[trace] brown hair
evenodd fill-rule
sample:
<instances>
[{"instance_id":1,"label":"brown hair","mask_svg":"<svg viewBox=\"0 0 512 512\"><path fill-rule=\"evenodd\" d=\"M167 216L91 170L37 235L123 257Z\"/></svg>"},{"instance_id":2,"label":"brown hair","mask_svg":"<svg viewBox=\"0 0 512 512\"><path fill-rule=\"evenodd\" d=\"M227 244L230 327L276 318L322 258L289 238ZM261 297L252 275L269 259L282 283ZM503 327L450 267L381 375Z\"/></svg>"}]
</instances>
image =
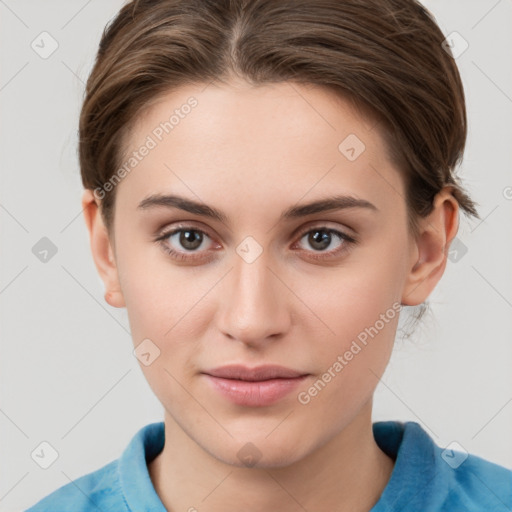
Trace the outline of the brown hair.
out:
<instances>
[{"instance_id":1,"label":"brown hair","mask_svg":"<svg viewBox=\"0 0 512 512\"><path fill-rule=\"evenodd\" d=\"M115 188L106 194L103 188L121 165L124 141L138 115L160 96L181 85L231 79L236 76L254 85L286 81L324 86L349 99L379 122L389 151L405 180L410 227L416 233L418 218L430 213L435 195L446 185L453 185L452 193L465 213L479 218L475 204L462 188L454 172L463 155L467 132L464 91L454 58L442 46L444 37L431 14L416 0L134 0L124 6L104 30L95 63L87 82L79 129L79 157L84 188L102 191L101 211L107 227L111 230L115 200Z\"/></svg>"}]
</instances>

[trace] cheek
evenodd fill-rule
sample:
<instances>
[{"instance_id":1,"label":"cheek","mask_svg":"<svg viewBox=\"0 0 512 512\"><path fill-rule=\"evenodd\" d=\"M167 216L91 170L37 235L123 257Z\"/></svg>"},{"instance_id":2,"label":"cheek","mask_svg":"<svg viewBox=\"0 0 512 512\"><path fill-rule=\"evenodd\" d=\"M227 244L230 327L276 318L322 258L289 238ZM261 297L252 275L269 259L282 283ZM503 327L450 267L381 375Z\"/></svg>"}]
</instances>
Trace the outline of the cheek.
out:
<instances>
[{"instance_id":1,"label":"cheek","mask_svg":"<svg viewBox=\"0 0 512 512\"><path fill-rule=\"evenodd\" d=\"M343 428L372 397L376 387L388 363L393 347L400 309L400 302L395 300L386 278L376 282L373 273L364 272L360 274L352 273L350 279L341 278L335 292L329 294L329 300L324 301L325 294L318 294L318 305L324 299L319 309L325 313L321 317L331 330L324 330L324 335L318 341L312 354L318 372L296 398L307 421L313 421L328 426L327 430L333 434ZM329 289L333 289L332 280Z\"/></svg>"},{"instance_id":2,"label":"cheek","mask_svg":"<svg viewBox=\"0 0 512 512\"><path fill-rule=\"evenodd\" d=\"M306 297L306 301L313 311L323 322L329 335L333 339L344 340L344 343L358 336L364 329L373 325L384 314L389 310L389 315L395 317L396 308L400 303L401 293L404 277L403 266L391 249L382 246L379 251L374 251L378 256L371 255L368 249L365 254L357 255L347 264L315 280L311 279L304 282L304 288L299 293ZM388 335L390 321L383 330L383 334Z\"/></svg>"},{"instance_id":3,"label":"cheek","mask_svg":"<svg viewBox=\"0 0 512 512\"><path fill-rule=\"evenodd\" d=\"M207 308L208 303L208 294L216 280L215 276L205 273L201 275L186 267L178 267L166 260L165 254L154 250L138 251L133 247L128 258L122 259L119 263L122 277L121 285L127 309L133 343L135 347L149 345L158 356L147 367L141 359L141 368L151 388L162 403L187 406L187 393L183 393L179 383L186 384L198 370L196 361L201 349L201 340L205 339L204 333L210 324L211 308Z\"/></svg>"},{"instance_id":4,"label":"cheek","mask_svg":"<svg viewBox=\"0 0 512 512\"><path fill-rule=\"evenodd\" d=\"M208 278L203 279L189 267L180 267L172 263L157 244L146 240L140 240L123 233L120 226L117 246L119 255L118 264L120 283L126 305L133 337L135 345L143 338L153 338L162 342L176 336L183 324L190 324L190 314L194 315L194 308L212 285Z\"/></svg>"},{"instance_id":5,"label":"cheek","mask_svg":"<svg viewBox=\"0 0 512 512\"><path fill-rule=\"evenodd\" d=\"M329 296L329 301L319 305L318 310L324 312L319 315L329 328L325 330L322 340L315 344L314 356L320 373L330 373L324 378L337 383L331 386L331 391L335 393L343 387L343 393L354 390L354 396L358 396L363 389L372 389L383 372L388 361L392 350L400 311L400 302L395 300L393 295L383 283L377 283L373 280L359 280L353 275L350 283L344 282L342 288ZM368 289L367 283L371 283L371 289Z\"/></svg>"},{"instance_id":6,"label":"cheek","mask_svg":"<svg viewBox=\"0 0 512 512\"><path fill-rule=\"evenodd\" d=\"M151 361L147 366L141 358L141 369L151 389L165 407L170 407L177 415L190 408L190 397L183 389L197 370L194 356L198 353L204 327L205 315L200 299L211 288L211 284L198 282L183 270L173 268L169 265L162 265L162 261L144 265L147 269L143 272L135 265L136 261L132 258L133 267L125 266L126 272L122 287L127 309L133 343L135 347L150 347Z\"/></svg>"},{"instance_id":7,"label":"cheek","mask_svg":"<svg viewBox=\"0 0 512 512\"><path fill-rule=\"evenodd\" d=\"M309 282L309 290L306 296L312 309L328 328L323 329L322 340L315 344L314 357L321 374L328 372L324 378L329 381L329 391L323 395L328 399L338 399L346 393L354 393L350 396L364 396L363 390L373 390L384 371L392 351L401 308L400 301L404 277L405 261L395 247L402 246L404 255L406 248L400 234L379 237L371 247L354 253L354 257L344 266L334 270L326 277L316 281L316 286ZM301 293L307 293L304 288Z\"/></svg>"},{"instance_id":8,"label":"cheek","mask_svg":"<svg viewBox=\"0 0 512 512\"><path fill-rule=\"evenodd\" d=\"M174 356L178 357L182 350L190 351L194 350L206 319L201 299L208 291L211 286L203 286L195 280L186 279L173 273L172 276L161 276L156 280L141 275L140 278L133 279L123 288L134 345L146 338L152 339L160 348L164 352L172 351Z\"/></svg>"}]
</instances>

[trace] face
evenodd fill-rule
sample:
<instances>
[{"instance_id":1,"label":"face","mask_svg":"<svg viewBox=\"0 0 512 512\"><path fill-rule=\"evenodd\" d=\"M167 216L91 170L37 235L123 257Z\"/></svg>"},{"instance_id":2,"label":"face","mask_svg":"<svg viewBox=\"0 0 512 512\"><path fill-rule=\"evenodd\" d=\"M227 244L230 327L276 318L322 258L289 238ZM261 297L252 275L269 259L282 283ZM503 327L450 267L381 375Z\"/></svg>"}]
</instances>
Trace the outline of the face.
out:
<instances>
[{"instance_id":1,"label":"face","mask_svg":"<svg viewBox=\"0 0 512 512\"><path fill-rule=\"evenodd\" d=\"M127 140L125 159L136 158L136 163L117 186L114 228L115 270L136 348L144 340L147 364L140 365L150 385L171 420L198 445L221 461L240 465L239 449L251 441L260 466L277 466L297 461L331 440L370 409L372 395L390 357L409 272L419 252L408 231L404 183L389 158L378 128L346 101L323 88L285 83L256 87L236 84L187 86L168 94L141 116ZM295 372L286 378L283 373L251 376L267 382L242 383L211 375L228 364L252 368L275 364ZM173 195L189 203L185 210L180 208ZM326 207L325 199L348 198ZM319 207L302 208L315 202Z\"/></svg>"}]
</instances>

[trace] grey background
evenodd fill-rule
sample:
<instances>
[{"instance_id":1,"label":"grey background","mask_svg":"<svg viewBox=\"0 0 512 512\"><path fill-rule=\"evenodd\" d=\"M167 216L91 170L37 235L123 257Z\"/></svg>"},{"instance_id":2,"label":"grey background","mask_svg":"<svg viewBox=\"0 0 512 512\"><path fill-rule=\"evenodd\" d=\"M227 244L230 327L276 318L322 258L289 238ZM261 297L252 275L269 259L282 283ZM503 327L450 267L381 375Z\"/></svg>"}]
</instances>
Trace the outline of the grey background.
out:
<instances>
[{"instance_id":1,"label":"grey background","mask_svg":"<svg viewBox=\"0 0 512 512\"><path fill-rule=\"evenodd\" d=\"M145 381L135 358L125 310L113 309L103 300L103 287L93 264L80 204L81 190L76 152L78 114L85 80L91 67L103 27L122 5L121 0L59 1L0 0L1 103L0 266L1 347L0 360L0 511L22 510L60 486L117 458L138 429L148 423L163 420L163 409ZM512 305L511 226L512 222L511 127L512 119L511 0L426 1L446 36L456 30L470 45L457 59L466 90L470 128L467 150L459 176L480 206L483 222L461 220L458 255L453 254L441 283L430 298L432 310L409 341L398 339L392 360L375 394L374 421L389 419L418 421L443 448L455 440L468 451L512 469ZM45 440L58 451L58 459L47 469L42 469L30 455ZM56 51L44 60L30 45L45 30L59 43ZM43 263L31 250L45 236L55 245L58 252Z\"/></svg>"}]
</instances>

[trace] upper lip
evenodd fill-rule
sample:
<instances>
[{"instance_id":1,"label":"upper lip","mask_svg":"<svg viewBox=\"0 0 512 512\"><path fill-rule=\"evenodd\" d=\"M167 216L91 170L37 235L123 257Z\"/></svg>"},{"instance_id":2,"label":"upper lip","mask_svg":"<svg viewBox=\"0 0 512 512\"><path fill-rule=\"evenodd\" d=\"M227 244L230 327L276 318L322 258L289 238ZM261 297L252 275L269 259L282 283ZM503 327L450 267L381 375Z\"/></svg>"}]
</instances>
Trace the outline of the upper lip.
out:
<instances>
[{"instance_id":1,"label":"upper lip","mask_svg":"<svg viewBox=\"0 0 512 512\"><path fill-rule=\"evenodd\" d=\"M222 378L249 381L260 381L281 378L295 378L307 375L306 373L300 372L292 369L277 365L267 365L251 368L240 365L228 365L202 372L211 376Z\"/></svg>"}]
</instances>

